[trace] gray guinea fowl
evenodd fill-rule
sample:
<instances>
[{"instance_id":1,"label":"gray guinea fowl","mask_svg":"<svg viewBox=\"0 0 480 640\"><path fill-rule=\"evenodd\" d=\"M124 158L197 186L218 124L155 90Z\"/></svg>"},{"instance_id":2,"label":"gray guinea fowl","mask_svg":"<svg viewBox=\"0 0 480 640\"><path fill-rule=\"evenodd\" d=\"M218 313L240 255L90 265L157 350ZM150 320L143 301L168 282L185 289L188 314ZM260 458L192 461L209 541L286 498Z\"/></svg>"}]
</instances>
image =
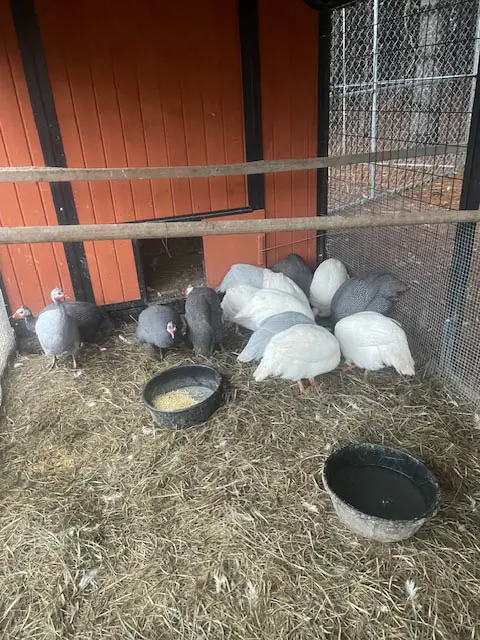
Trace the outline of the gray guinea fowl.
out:
<instances>
[{"instance_id":1,"label":"gray guinea fowl","mask_svg":"<svg viewBox=\"0 0 480 640\"><path fill-rule=\"evenodd\" d=\"M222 333L222 310L217 293L212 289L208 287L197 287L199 288L188 287L186 291L187 295L185 305L185 318L188 329L188 335L194 350L197 355L202 355L207 357L212 355L216 344L221 341Z\"/></svg>"},{"instance_id":2,"label":"gray guinea fowl","mask_svg":"<svg viewBox=\"0 0 480 640\"><path fill-rule=\"evenodd\" d=\"M65 354L72 356L74 369L77 365L75 358L75 354L80 345L80 337L77 324L74 319L67 314L63 304L65 295L61 289L56 288L51 292L51 296L53 303L39 315L35 324L35 331L43 351L48 356L53 356L52 366L54 366L57 357Z\"/></svg>"},{"instance_id":3,"label":"gray guinea fowl","mask_svg":"<svg viewBox=\"0 0 480 640\"><path fill-rule=\"evenodd\" d=\"M107 314L95 304L81 301L63 301L62 306L67 314L76 321L80 335L80 342L93 343L99 335L113 328L113 324ZM24 319L27 330L31 333L35 333L35 327L38 317L35 317L29 308L24 306L18 309L12 316L15 319ZM52 303L40 311L39 316L56 306Z\"/></svg>"},{"instance_id":4,"label":"gray guinea fowl","mask_svg":"<svg viewBox=\"0 0 480 640\"><path fill-rule=\"evenodd\" d=\"M350 278L341 285L333 297L331 304L331 319L334 324L343 318L358 312L373 311L386 315L390 313L394 303L409 287L389 272L378 272L376 273L368 273Z\"/></svg>"},{"instance_id":5,"label":"gray guinea fowl","mask_svg":"<svg viewBox=\"0 0 480 640\"><path fill-rule=\"evenodd\" d=\"M284 312L267 318L251 336L243 350L238 357L239 362L248 362L262 359L265 349L271 338L278 333L299 324L315 324L312 319L298 312Z\"/></svg>"},{"instance_id":6,"label":"gray guinea fowl","mask_svg":"<svg viewBox=\"0 0 480 640\"><path fill-rule=\"evenodd\" d=\"M181 340L181 331L180 333L181 322L179 314L168 305L151 305L142 311L139 316L136 334L137 339L148 344L152 356L163 358L162 350L170 347L177 343Z\"/></svg>"},{"instance_id":7,"label":"gray guinea fowl","mask_svg":"<svg viewBox=\"0 0 480 640\"><path fill-rule=\"evenodd\" d=\"M310 288L313 276L312 272L302 257L297 254L291 253L288 256L271 267L271 270L278 273L282 273L295 282L302 290L308 298L310 292Z\"/></svg>"}]
</instances>

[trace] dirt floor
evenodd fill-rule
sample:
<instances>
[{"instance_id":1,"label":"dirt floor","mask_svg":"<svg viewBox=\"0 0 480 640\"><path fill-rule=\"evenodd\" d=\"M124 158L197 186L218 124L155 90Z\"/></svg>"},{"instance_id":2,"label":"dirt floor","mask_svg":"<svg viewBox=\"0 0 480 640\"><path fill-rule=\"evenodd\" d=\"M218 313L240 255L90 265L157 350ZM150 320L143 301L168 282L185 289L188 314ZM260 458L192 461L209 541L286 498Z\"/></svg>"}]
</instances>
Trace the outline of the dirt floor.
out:
<instances>
[{"instance_id":1,"label":"dirt floor","mask_svg":"<svg viewBox=\"0 0 480 640\"><path fill-rule=\"evenodd\" d=\"M20 356L14 362L5 381L6 401L1 419L0 620L1 638L37 640L66 639L311 640L325 639L366 640L458 639L478 637L480 572L478 535L480 499L480 418L426 379L405 380L389 372L368 375L336 371L321 378L319 386L300 398L297 387L281 381L253 382L251 366L238 364L235 357L244 339L230 334L224 349L212 361L229 379L225 403L206 425L184 432L156 431L139 398L145 381L160 368L195 360L185 346L169 352L162 364L151 360L135 341L133 324L103 344L104 351L91 347L81 355L82 374L75 374L69 361L48 372L43 356ZM313 480L331 449L351 442L368 441L397 445L422 458L437 475L444 493L440 513L411 540L387 546L355 538L338 522L326 493Z\"/></svg>"}]
</instances>

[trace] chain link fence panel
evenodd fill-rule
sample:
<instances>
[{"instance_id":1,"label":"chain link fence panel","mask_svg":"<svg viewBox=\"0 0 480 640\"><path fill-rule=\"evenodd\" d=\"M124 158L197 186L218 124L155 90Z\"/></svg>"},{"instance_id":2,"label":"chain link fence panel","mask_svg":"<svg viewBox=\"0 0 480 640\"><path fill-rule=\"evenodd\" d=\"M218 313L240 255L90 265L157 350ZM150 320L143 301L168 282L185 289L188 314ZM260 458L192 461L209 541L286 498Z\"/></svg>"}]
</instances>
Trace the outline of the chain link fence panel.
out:
<instances>
[{"instance_id":1,"label":"chain link fence panel","mask_svg":"<svg viewBox=\"0 0 480 640\"><path fill-rule=\"evenodd\" d=\"M479 0L365 0L332 14L333 19L330 106L330 155L409 147L425 143L454 145L456 153L397 161L329 169L328 214L354 215L365 211L379 216L387 212L427 210L431 206L459 209L480 48ZM455 225L422 225L418 227L354 231L327 235L327 254L342 259L353 273L387 268L411 286L395 312L407 332L417 363L455 387L470 400L480 404L480 358L477 347L480 337L480 293L479 234L474 230L464 247L458 244ZM454 247L459 297L463 292L462 279L467 288L461 316L453 318L448 299L452 294L452 266ZM453 321L459 324L455 349L446 349L449 327Z\"/></svg>"}]
</instances>

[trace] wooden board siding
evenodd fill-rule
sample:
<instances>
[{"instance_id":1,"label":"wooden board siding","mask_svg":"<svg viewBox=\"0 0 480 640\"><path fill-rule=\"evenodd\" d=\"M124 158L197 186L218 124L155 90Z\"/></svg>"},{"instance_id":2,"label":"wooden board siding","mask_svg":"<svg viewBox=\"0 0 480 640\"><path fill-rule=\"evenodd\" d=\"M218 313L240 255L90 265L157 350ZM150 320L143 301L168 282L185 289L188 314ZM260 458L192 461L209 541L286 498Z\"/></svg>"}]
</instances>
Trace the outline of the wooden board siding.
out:
<instances>
[{"instance_id":1,"label":"wooden board siding","mask_svg":"<svg viewBox=\"0 0 480 640\"><path fill-rule=\"evenodd\" d=\"M269 0L258 0L259 18L264 154L266 160L316 156L317 142L317 61L318 39L318 14L300 0L280 0L273 6ZM265 179L266 218L316 216L316 171L286 174L267 175ZM282 233L266 234L267 265L271 265L291 252L299 253L314 267L316 256L316 241L314 232ZM311 238L307 241L295 242L306 238Z\"/></svg>"},{"instance_id":2,"label":"wooden board siding","mask_svg":"<svg viewBox=\"0 0 480 640\"><path fill-rule=\"evenodd\" d=\"M0 166L44 165L43 158L34 122L8 2L0 2ZM62 244L39 244L35 245L4 246L0 248L0 269L9 306L13 311L22 304L29 306L35 314L49 302L49 292L53 287L62 286L69 294L73 293L64 250ZM44 183L33 184L0 184L0 225L6 226L57 225L57 220L49 185Z\"/></svg>"},{"instance_id":3,"label":"wooden board siding","mask_svg":"<svg viewBox=\"0 0 480 640\"><path fill-rule=\"evenodd\" d=\"M124 0L84 1L76 3L62 3L57 0L36 0L36 8L68 165L93 167L174 165L228 163L245 160L240 49L236 0L206 0L201 3L191 0L180 3ZM99 183L76 183L72 185L80 223L122 222L241 207L247 205L245 177L231 177L200 180L150 181ZM127 242L84 243L96 300L100 303L113 303L139 298L138 281L131 243Z\"/></svg>"},{"instance_id":4,"label":"wooden board siding","mask_svg":"<svg viewBox=\"0 0 480 640\"><path fill-rule=\"evenodd\" d=\"M208 286L217 287L232 264L237 263L244 263L262 267L265 266L265 233L254 234L219 236L204 236L203 241L205 260L205 273ZM250 213L216 219L232 220L261 219L265 218L265 211L257 210Z\"/></svg>"}]
</instances>

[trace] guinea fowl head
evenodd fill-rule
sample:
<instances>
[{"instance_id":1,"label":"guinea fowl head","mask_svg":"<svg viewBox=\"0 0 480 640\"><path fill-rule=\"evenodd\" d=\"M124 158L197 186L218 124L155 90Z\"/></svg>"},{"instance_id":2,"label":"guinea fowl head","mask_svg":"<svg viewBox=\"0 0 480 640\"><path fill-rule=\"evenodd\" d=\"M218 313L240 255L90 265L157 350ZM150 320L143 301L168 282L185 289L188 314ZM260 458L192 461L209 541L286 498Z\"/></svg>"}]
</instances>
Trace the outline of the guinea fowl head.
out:
<instances>
[{"instance_id":1,"label":"guinea fowl head","mask_svg":"<svg viewBox=\"0 0 480 640\"><path fill-rule=\"evenodd\" d=\"M67 297L63 290L59 288L54 288L51 292L51 298L54 303L57 302L61 302L65 301Z\"/></svg>"},{"instance_id":2,"label":"guinea fowl head","mask_svg":"<svg viewBox=\"0 0 480 640\"><path fill-rule=\"evenodd\" d=\"M166 329L167 331L170 335L173 341L174 339L175 341L175 334L177 330L177 328L175 324L173 322L169 321L167 324Z\"/></svg>"},{"instance_id":3,"label":"guinea fowl head","mask_svg":"<svg viewBox=\"0 0 480 640\"><path fill-rule=\"evenodd\" d=\"M27 318L32 317L32 313L30 309L24 306L22 306L15 311L12 316L12 319L18 320Z\"/></svg>"}]
</instances>

